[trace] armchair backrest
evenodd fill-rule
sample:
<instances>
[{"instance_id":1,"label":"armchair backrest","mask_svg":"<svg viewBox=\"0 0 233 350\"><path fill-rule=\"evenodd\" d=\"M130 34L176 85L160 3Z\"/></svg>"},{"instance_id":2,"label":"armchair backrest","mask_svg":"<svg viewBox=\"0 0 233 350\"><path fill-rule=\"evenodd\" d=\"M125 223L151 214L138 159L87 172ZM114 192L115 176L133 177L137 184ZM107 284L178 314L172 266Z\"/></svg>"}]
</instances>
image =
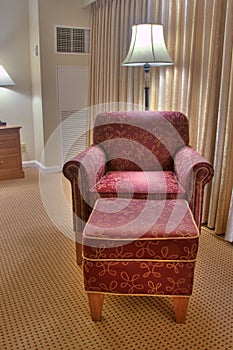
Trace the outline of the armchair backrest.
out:
<instances>
[{"instance_id":1,"label":"armchair backrest","mask_svg":"<svg viewBox=\"0 0 233 350\"><path fill-rule=\"evenodd\" d=\"M107 170L124 171L133 171L142 170L146 171L173 170L173 160L176 153L180 148L189 144L189 131L188 120L186 116L180 112L166 111L127 111L123 112L119 111L115 112L108 112L97 114L95 121L93 135L93 142L102 148L105 153L107 161Z\"/></svg>"}]
</instances>

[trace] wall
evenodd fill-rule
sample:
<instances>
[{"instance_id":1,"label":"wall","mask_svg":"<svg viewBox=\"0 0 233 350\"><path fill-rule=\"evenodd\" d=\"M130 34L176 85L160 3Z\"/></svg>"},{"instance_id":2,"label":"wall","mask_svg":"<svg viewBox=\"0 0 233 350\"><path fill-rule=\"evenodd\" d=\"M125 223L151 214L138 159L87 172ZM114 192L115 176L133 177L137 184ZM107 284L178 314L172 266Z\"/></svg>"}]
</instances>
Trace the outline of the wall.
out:
<instances>
[{"instance_id":1,"label":"wall","mask_svg":"<svg viewBox=\"0 0 233 350\"><path fill-rule=\"evenodd\" d=\"M30 66L29 47L28 7L28 6L28 0L0 0L0 62L17 85L7 88L0 88L0 119L6 121L10 124L22 125L21 134L21 141L26 142L26 153L22 155L24 159L35 159L33 128L32 107L31 92Z\"/></svg>"},{"instance_id":2,"label":"wall","mask_svg":"<svg viewBox=\"0 0 233 350\"><path fill-rule=\"evenodd\" d=\"M36 160L40 162L41 154L44 146L55 129L58 123L57 112L56 66L77 66L88 65L88 56L70 55L59 55L55 54L55 46L54 41L55 25L65 25L85 27L89 27L90 7L82 8L82 0L0 0L0 62L5 68L17 85L9 88L0 88L0 119L4 120L10 123L21 125L21 142L26 142L26 153L23 154L23 159L27 161ZM39 52L38 56L33 56L33 47L38 44Z\"/></svg>"},{"instance_id":3,"label":"wall","mask_svg":"<svg viewBox=\"0 0 233 350\"><path fill-rule=\"evenodd\" d=\"M57 66L88 66L89 55L65 54L55 54L55 25L62 25L86 27L89 27L90 8L82 9L82 0L38 0L39 16L40 40L41 68L42 89L43 111L44 141L47 142L50 136L56 128L58 124L57 95L56 70ZM82 84L80 84L80 89L82 89Z\"/></svg>"},{"instance_id":4,"label":"wall","mask_svg":"<svg viewBox=\"0 0 233 350\"><path fill-rule=\"evenodd\" d=\"M43 152L44 146L43 116L42 107L41 79L41 68L39 50L39 37L40 39L39 30L39 24L38 1L36 0L28 0L29 10L29 20L30 42L31 75L32 93L32 99L33 121L34 132L35 154L35 160L40 161ZM35 49L38 49L36 54Z\"/></svg>"}]
</instances>

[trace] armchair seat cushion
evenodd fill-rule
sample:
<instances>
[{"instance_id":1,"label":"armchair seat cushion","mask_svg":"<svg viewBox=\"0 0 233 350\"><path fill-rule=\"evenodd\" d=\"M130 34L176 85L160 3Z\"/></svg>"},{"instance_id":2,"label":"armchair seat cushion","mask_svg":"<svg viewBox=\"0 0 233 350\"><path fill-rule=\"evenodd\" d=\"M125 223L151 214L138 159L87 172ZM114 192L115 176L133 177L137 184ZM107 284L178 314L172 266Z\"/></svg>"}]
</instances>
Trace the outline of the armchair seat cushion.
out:
<instances>
[{"instance_id":1,"label":"armchair seat cushion","mask_svg":"<svg viewBox=\"0 0 233 350\"><path fill-rule=\"evenodd\" d=\"M172 171L110 171L103 176L90 190L90 196L94 200L96 200L98 195L105 198L114 197L126 198L131 197L135 199L144 199L148 198L153 199L177 199L175 198L185 199L186 193L175 175Z\"/></svg>"}]
</instances>

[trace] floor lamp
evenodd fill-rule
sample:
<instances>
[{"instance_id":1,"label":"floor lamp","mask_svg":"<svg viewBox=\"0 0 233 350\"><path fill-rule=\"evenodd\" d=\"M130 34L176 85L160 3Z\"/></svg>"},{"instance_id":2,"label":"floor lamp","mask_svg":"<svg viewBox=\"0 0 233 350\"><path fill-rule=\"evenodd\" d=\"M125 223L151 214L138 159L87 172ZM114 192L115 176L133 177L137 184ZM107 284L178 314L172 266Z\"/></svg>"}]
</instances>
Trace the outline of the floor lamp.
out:
<instances>
[{"instance_id":1,"label":"floor lamp","mask_svg":"<svg viewBox=\"0 0 233 350\"><path fill-rule=\"evenodd\" d=\"M168 53L164 40L163 30L163 26L159 24L140 24L132 26L132 35L128 53L125 59L122 64L124 66L143 66L145 74L144 79L145 103L145 109L148 110L149 108L149 97L150 79L149 74L151 66L164 66L173 64L172 60Z\"/></svg>"}]
</instances>

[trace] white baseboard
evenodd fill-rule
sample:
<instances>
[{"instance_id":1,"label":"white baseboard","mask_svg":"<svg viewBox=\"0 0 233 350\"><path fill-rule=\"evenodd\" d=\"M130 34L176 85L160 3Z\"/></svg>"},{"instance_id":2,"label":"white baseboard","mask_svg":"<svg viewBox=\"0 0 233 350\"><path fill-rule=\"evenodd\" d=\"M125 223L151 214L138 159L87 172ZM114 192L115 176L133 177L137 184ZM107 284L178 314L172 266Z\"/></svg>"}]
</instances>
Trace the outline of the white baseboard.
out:
<instances>
[{"instance_id":1,"label":"white baseboard","mask_svg":"<svg viewBox=\"0 0 233 350\"><path fill-rule=\"evenodd\" d=\"M58 173L62 171L62 170L59 166L55 166L47 167L42 164L43 163L36 161L38 160L35 160L31 161L23 161L23 168L34 167L38 169L42 172L46 174L54 173Z\"/></svg>"}]
</instances>

